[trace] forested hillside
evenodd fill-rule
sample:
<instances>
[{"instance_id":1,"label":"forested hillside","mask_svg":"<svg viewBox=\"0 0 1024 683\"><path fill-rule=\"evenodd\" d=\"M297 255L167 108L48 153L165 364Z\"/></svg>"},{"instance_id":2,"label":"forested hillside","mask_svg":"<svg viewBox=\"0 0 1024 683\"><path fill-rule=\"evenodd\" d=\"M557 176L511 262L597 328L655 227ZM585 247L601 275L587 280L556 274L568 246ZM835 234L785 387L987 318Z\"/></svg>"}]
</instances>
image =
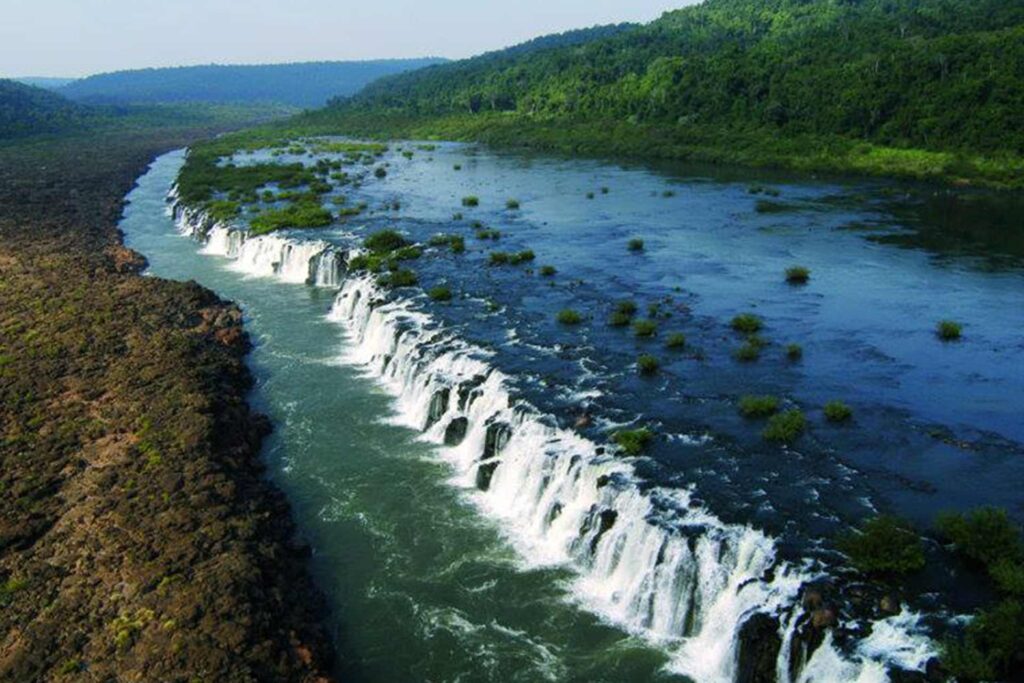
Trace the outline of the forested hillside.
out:
<instances>
[{"instance_id":1,"label":"forested hillside","mask_svg":"<svg viewBox=\"0 0 1024 683\"><path fill-rule=\"evenodd\" d=\"M60 96L46 90L9 80L0 79L0 139L10 138L39 133L54 132L83 125L91 116L88 110Z\"/></svg>"},{"instance_id":2,"label":"forested hillside","mask_svg":"<svg viewBox=\"0 0 1024 683\"><path fill-rule=\"evenodd\" d=\"M377 78L435 64L443 60L428 58L420 59L347 62L319 62L267 65L211 65L122 71L96 75L73 82L58 90L66 96L79 102L112 104L135 103L178 103L191 102L224 103L256 102L289 104L298 107L314 107L323 105L331 96L351 94Z\"/></svg>"},{"instance_id":3,"label":"forested hillside","mask_svg":"<svg viewBox=\"0 0 1024 683\"><path fill-rule=\"evenodd\" d=\"M567 136L592 145L593 131L614 131L620 148L632 125L658 137L682 156L698 147L703 157L715 156L709 149L734 144L738 134L749 149L777 138L811 140L840 150L843 141L864 141L887 147L994 156L1024 152L1024 0L708 0L703 4L671 12L649 25L598 36L581 44L529 51L500 53L379 80L348 101L337 101L328 117L360 122L360 115L387 113L420 121L447 116L445 133L478 127L490 114L490 126L510 127L510 112L519 126L562 124ZM937 164L936 159L901 159L902 166ZM650 153L658 144L650 140L632 145ZM796 152L778 151L763 156L776 160ZM592 126L582 134L577 126ZM947 155L942 164L955 164Z\"/></svg>"}]
</instances>

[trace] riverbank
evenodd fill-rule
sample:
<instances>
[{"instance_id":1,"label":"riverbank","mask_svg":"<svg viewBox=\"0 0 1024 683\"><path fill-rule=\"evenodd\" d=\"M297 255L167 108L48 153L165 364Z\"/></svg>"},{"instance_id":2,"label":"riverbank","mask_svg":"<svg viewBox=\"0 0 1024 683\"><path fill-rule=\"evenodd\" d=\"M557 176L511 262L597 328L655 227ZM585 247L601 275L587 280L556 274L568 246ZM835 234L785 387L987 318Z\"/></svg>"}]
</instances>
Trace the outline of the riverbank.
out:
<instances>
[{"instance_id":1,"label":"riverbank","mask_svg":"<svg viewBox=\"0 0 1024 683\"><path fill-rule=\"evenodd\" d=\"M139 276L145 259L122 246L117 224L126 193L156 154L211 134L214 130L163 129L32 140L0 147L0 395L0 606L0 679L58 681L78 672L93 680L322 680L331 662L330 643L319 626L320 600L306 572L307 546L297 540L286 500L264 477L258 449L269 423L245 403L251 379L244 362L249 345L239 309L198 285Z\"/></svg>"},{"instance_id":2,"label":"riverbank","mask_svg":"<svg viewBox=\"0 0 1024 683\"><path fill-rule=\"evenodd\" d=\"M533 118L511 113L422 116L363 110L338 110L326 109L297 116L284 124L303 134L341 134L374 139L410 139L478 142L505 149L524 149L602 158L632 158L648 160L672 160L791 170L808 173L848 174L934 182L957 186L973 186L1000 189L1024 189L1024 158L1010 154L994 157L956 152L888 147L837 136L783 136L760 130L737 130L722 126L694 125L637 124L614 120L571 120L559 118Z\"/></svg>"}]
</instances>

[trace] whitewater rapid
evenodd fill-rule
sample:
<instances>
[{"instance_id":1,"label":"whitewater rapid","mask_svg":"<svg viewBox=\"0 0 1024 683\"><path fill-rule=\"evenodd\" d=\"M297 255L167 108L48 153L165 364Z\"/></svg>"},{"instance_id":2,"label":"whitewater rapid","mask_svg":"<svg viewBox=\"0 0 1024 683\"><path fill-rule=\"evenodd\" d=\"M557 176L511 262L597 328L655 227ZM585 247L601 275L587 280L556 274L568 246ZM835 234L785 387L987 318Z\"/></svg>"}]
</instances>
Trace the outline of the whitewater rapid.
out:
<instances>
[{"instance_id":1,"label":"whitewater rapid","mask_svg":"<svg viewBox=\"0 0 1024 683\"><path fill-rule=\"evenodd\" d=\"M229 259L231 268L248 276L273 277L283 282L339 289L328 316L340 326L347 340L342 361L362 368L394 398L396 421L424 434L454 471L454 478L487 517L495 519L528 565L565 565L573 569L572 599L601 618L671 652L670 669L702 683L727 683L738 680L743 628L754 615L767 615L777 627L780 645L774 668L779 683L870 683L888 681L887 664L921 672L936 650L921 630L917 614L908 612L873 623L870 634L851 647L839 648L830 629L808 658L804 634L810 613L801 604L802 588L820 576L811 565L796 566L778 559L775 540L751 526L724 523L697 502L689 489L641 488L630 460L574 432L510 392L510 379L488 361L494 354L465 342L424 310L425 297L398 295L380 288L371 274L345 275L346 252L326 242L273 235L250 236L245 230L215 221L207 213L180 205L172 191L170 209L181 233L199 240L202 253Z\"/></svg>"}]
</instances>

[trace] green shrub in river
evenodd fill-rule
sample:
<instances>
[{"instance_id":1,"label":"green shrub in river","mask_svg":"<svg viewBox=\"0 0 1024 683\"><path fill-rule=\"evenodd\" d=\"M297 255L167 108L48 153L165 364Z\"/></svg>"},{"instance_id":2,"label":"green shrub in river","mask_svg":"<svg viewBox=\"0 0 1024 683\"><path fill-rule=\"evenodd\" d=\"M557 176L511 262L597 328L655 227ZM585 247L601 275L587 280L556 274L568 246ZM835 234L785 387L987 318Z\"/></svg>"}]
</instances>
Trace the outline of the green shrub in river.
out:
<instances>
[{"instance_id":1,"label":"green shrub in river","mask_svg":"<svg viewBox=\"0 0 1024 683\"><path fill-rule=\"evenodd\" d=\"M556 267L549 265L542 265L539 270L539 273L541 276L548 277L554 276L557 272Z\"/></svg>"},{"instance_id":2,"label":"green shrub in river","mask_svg":"<svg viewBox=\"0 0 1024 683\"><path fill-rule=\"evenodd\" d=\"M377 280L378 284L385 287L398 288L415 286L418 282L418 276L414 271L400 268L378 277Z\"/></svg>"},{"instance_id":3,"label":"green shrub in river","mask_svg":"<svg viewBox=\"0 0 1024 683\"><path fill-rule=\"evenodd\" d=\"M792 361L796 361L801 359L803 355L803 350L800 344L791 343L786 346L785 350L787 358Z\"/></svg>"},{"instance_id":4,"label":"green shrub in river","mask_svg":"<svg viewBox=\"0 0 1024 683\"><path fill-rule=\"evenodd\" d=\"M556 318L557 322L564 325L577 325L583 322L583 317L578 312L573 309L563 309L557 313Z\"/></svg>"},{"instance_id":5,"label":"green shrub in river","mask_svg":"<svg viewBox=\"0 0 1024 683\"><path fill-rule=\"evenodd\" d=\"M841 401L833 400L825 404L823 411L827 420L834 423L838 423L847 421L851 419L853 414L852 409L846 404Z\"/></svg>"},{"instance_id":6,"label":"green shrub in river","mask_svg":"<svg viewBox=\"0 0 1024 683\"><path fill-rule=\"evenodd\" d=\"M479 198L475 196L470 195L462 198L462 206L471 208L479 206Z\"/></svg>"},{"instance_id":7,"label":"green shrub in river","mask_svg":"<svg viewBox=\"0 0 1024 683\"><path fill-rule=\"evenodd\" d=\"M672 349L676 349L676 350L685 348L686 344L686 338L684 334L676 332L669 335L666 340L666 347Z\"/></svg>"},{"instance_id":8,"label":"green shrub in river","mask_svg":"<svg viewBox=\"0 0 1024 683\"><path fill-rule=\"evenodd\" d=\"M847 534L840 539L839 547L849 558L852 565L863 574L898 575L918 571L925 566L924 546L918 535L907 522L889 515L883 515L868 520L856 531Z\"/></svg>"},{"instance_id":9,"label":"green shrub in river","mask_svg":"<svg viewBox=\"0 0 1024 683\"><path fill-rule=\"evenodd\" d=\"M962 327L960 323L950 320L943 320L938 323L937 328L937 334L940 339L944 341L952 341L961 339Z\"/></svg>"},{"instance_id":10,"label":"green shrub in river","mask_svg":"<svg viewBox=\"0 0 1024 683\"><path fill-rule=\"evenodd\" d=\"M629 240L628 245L628 250L634 252L639 252L644 250L644 240L639 238L634 238Z\"/></svg>"},{"instance_id":11,"label":"green shrub in river","mask_svg":"<svg viewBox=\"0 0 1024 683\"><path fill-rule=\"evenodd\" d=\"M780 403L778 398L768 395L749 395L741 397L739 404L739 412L745 417L752 418L767 417L776 413Z\"/></svg>"},{"instance_id":12,"label":"green shrub in river","mask_svg":"<svg viewBox=\"0 0 1024 683\"><path fill-rule=\"evenodd\" d=\"M792 409L785 412L772 416L762 433L764 439L785 444L789 444L795 441L802 435L806 428L806 418L800 409Z\"/></svg>"},{"instance_id":13,"label":"green shrub in river","mask_svg":"<svg viewBox=\"0 0 1024 683\"><path fill-rule=\"evenodd\" d=\"M433 301L446 302L452 300L452 294L450 288L444 285L438 285L428 290L428 295Z\"/></svg>"},{"instance_id":14,"label":"green shrub in river","mask_svg":"<svg viewBox=\"0 0 1024 683\"><path fill-rule=\"evenodd\" d=\"M621 450L625 455L632 456L637 456L644 452L654 437L653 432L645 428L630 430L623 430L616 432L612 435L612 440Z\"/></svg>"},{"instance_id":15,"label":"green shrub in river","mask_svg":"<svg viewBox=\"0 0 1024 683\"><path fill-rule=\"evenodd\" d=\"M646 338L653 337L657 330L657 323L653 320L643 319L645 320L638 320L633 323L633 328L634 334L638 337Z\"/></svg>"},{"instance_id":16,"label":"green shrub in river","mask_svg":"<svg viewBox=\"0 0 1024 683\"><path fill-rule=\"evenodd\" d=\"M299 202L280 209L268 209L252 219L250 223L250 230L253 235L263 235L280 229L293 228L312 228L329 226L333 221L333 215L318 203L312 202Z\"/></svg>"},{"instance_id":17,"label":"green shrub in river","mask_svg":"<svg viewBox=\"0 0 1024 683\"><path fill-rule=\"evenodd\" d=\"M792 284L804 284L808 282L810 278L810 270L803 266L792 266L786 269L785 274L786 281Z\"/></svg>"},{"instance_id":18,"label":"green shrub in river","mask_svg":"<svg viewBox=\"0 0 1024 683\"><path fill-rule=\"evenodd\" d=\"M660 369L660 363L655 356L648 354L643 354L638 357L637 364L638 372L642 375L653 375Z\"/></svg>"},{"instance_id":19,"label":"green shrub in river","mask_svg":"<svg viewBox=\"0 0 1024 683\"><path fill-rule=\"evenodd\" d=\"M750 313L744 313L734 317L730 323L732 328L737 331L746 334L752 334L761 330L763 326L762 318Z\"/></svg>"},{"instance_id":20,"label":"green shrub in river","mask_svg":"<svg viewBox=\"0 0 1024 683\"><path fill-rule=\"evenodd\" d=\"M510 210L516 210L520 209L520 202L516 199L508 199L506 202L506 208Z\"/></svg>"}]
</instances>

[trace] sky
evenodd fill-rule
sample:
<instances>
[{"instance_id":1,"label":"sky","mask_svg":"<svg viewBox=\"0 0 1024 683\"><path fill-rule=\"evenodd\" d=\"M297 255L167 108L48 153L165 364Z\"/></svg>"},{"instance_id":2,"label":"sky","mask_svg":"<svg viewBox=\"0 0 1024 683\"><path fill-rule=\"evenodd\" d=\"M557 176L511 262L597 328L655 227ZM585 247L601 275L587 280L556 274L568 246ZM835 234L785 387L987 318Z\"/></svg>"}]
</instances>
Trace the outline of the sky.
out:
<instances>
[{"instance_id":1,"label":"sky","mask_svg":"<svg viewBox=\"0 0 1024 683\"><path fill-rule=\"evenodd\" d=\"M645 22L695 0L456 0L116 0L3 0L0 12L0 77L76 77L119 69L217 63L265 63L431 56L460 58L504 47L547 33L623 21Z\"/></svg>"}]
</instances>

